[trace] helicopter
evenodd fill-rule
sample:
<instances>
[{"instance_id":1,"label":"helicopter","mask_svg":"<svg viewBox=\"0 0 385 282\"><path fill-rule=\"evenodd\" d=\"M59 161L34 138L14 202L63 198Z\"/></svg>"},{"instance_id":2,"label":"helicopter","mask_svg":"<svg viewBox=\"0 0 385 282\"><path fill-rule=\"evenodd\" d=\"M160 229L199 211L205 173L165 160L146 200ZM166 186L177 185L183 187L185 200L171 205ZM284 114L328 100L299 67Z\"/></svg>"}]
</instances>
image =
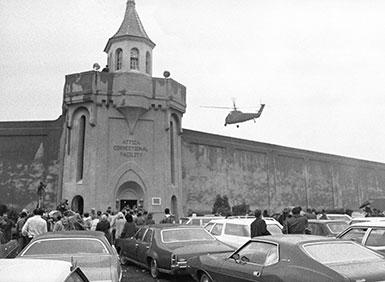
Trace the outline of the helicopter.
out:
<instances>
[{"instance_id":1,"label":"helicopter","mask_svg":"<svg viewBox=\"0 0 385 282\"><path fill-rule=\"evenodd\" d=\"M224 126L226 126L229 124L236 124L237 128L239 128L239 124L237 123L241 123L250 120L254 120L260 117L265 106L265 104L260 104L260 106L259 110L255 113L243 113L242 111L238 110L236 106L235 101L233 101L233 109L226 117ZM208 107L211 108L229 109L229 107Z\"/></svg>"}]
</instances>

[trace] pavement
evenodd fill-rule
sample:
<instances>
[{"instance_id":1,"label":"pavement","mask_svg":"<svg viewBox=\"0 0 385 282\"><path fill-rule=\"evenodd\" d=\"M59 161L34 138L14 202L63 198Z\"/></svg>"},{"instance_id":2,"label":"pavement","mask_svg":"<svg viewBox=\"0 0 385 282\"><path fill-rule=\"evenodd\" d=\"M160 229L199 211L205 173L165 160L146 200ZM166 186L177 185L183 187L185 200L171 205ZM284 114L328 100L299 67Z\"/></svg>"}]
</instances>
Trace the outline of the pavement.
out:
<instances>
[{"instance_id":1,"label":"pavement","mask_svg":"<svg viewBox=\"0 0 385 282\"><path fill-rule=\"evenodd\" d=\"M193 282L194 280L189 276L172 276L164 274L161 275L160 279L154 279L150 276L149 271L140 267L136 266L132 264L127 264L129 265L122 266L123 275L122 282L152 282L157 281L161 282L166 281L172 281L176 282L178 281L189 282Z\"/></svg>"}]
</instances>

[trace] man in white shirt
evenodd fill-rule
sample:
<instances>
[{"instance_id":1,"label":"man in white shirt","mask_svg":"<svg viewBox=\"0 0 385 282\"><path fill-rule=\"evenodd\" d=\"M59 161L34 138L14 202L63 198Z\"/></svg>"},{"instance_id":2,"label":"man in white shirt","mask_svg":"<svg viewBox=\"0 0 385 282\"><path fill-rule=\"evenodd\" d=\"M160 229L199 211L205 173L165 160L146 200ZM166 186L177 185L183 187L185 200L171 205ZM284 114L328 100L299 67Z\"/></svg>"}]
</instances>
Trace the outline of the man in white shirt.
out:
<instances>
[{"instance_id":1,"label":"man in white shirt","mask_svg":"<svg viewBox=\"0 0 385 282\"><path fill-rule=\"evenodd\" d=\"M47 232L47 223L42 217L43 213L44 213L42 209L38 208L34 210L34 216L27 219L22 229L22 234L27 237L28 237L28 241L29 241L36 236Z\"/></svg>"}]
</instances>

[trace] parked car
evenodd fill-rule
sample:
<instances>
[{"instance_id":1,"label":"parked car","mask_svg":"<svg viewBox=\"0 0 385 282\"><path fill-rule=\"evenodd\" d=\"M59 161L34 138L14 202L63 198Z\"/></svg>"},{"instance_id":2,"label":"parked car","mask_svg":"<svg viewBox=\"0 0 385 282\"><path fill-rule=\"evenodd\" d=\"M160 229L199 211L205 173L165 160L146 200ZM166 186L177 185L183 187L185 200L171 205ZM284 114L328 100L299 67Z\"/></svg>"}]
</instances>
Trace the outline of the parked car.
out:
<instances>
[{"instance_id":1,"label":"parked car","mask_svg":"<svg viewBox=\"0 0 385 282\"><path fill-rule=\"evenodd\" d=\"M334 237L347 228L349 225L346 221L342 220L317 220L311 219L309 220L308 221L308 228L310 229L311 235L327 236L331 236Z\"/></svg>"},{"instance_id":2,"label":"parked car","mask_svg":"<svg viewBox=\"0 0 385 282\"><path fill-rule=\"evenodd\" d=\"M332 220L342 220L348 223L352 220L352 217L346 214L326 214L327 219Z\"/></svg>"},{"instance_id":3,"label":"parked car","mask_svg":"<svg viewBox=\"0 0 385 282\"><path fill-rule=\"evenodd\" d=\"M385 217L361 217L357 218L352 218L352 219L349 224L352 224L350 225L357 223L370 222L385 221Z\"/></svg>"},{"instance_id":4,"label":"parked car","mask_svg":"<svg viewBox=\"0 0 385 282\"><path fill-rule=\"evenodd\" d=\"M65 261L32 259L0 259L0 282L37 282L35 281L44 282L87 282L89 281L86 276L79 267L74 266L70 263Z\"/></svg>"},{"instance_id":5,"label":"parked car","mask_svg":"<svg viewBox=\"0 0 385 282\"><path fill-rule=\"evenodd\" d=\"M222 219L226 218L222 216L217 216L211 215L209 216L196 216L186 217L180 218L180 222L181 224L194 225L200 226L202 227L212 220L215 219Z\"/></svg>"},{"instance_id":6,"label":"parked car","mask_svg":"<svg viewBox=\"0 0 385 282\"><path fill-rule=\"evenodd\" d=\"M187 259L195 255L210 253L215 253L230 252L235 249L223 244L217 240L202 228L198 226L182 225L159 224L157 225L143 226L137 232L134 237L116 240L116 246L123 264L129 261L146 268L150 269L150 273L153 278L157 278L160 272L171 274L187 274L186 270L187 264Z\"/></svg>"},{"instance_id":7,"label":"parked car","mask_svg":"<svg viewBox=\"0 0 385 282\"><path fill-rule=\"evenodd\" d=\"M103 232L97 231L65 231L61 232L49 232L38 236L31 241L14 260L27 258L42 259L51 259L67 261L73 261L76 265L80 266L90 281L108 281L115 282L120 281L122 275L118 255L115 249L110 245Z\"/></svg>"},{"instance_id":8,"label":"parked car","mask_svg":"<svg viewBox=\"0 0 385 282\"><path fill-rule=\"evenodd\" d=\"M343 231L337 235L337 239L338 238L353 240L381 253L385 255L385 221L376 221L372 222L364 222L353 224L349 226Z\"/></svg>"},{"instance_id":9,"label":"parked car","mask_svg":"<svg viewBox=\"0 0 385 282\"><path fill-rule=\"evenodd\" d=\"M17 240L13 239L4 244L0 244L0 258L14 258L17 254L18 248L18 244Z\"/></svg>"},{"instance_id":10,"label":"parked car","mask_svg":"<svg viewBox=\"0 0 385 282\"><path fill-rule=\"evenodd\" d=\"M256 281L317 282L362 281L383 281L385 276L385 257L355 242L348 240L343 240L327 237L307 235L273 235L253 238L232 254L211 254L194 257L188 260L188 270L195 280L203 282L220 281Z\"/></svg>"},{"instance_id":11,"label":"parked car","mask_svg":"<svg viewBox=\"0 0 385 282\"><path fill-rule=\"evenodd\" d=\"M210 221L204 228L209 232L217 239L222 242L234 248L238 248L248 241L251 237L250 231L251 233L250 224L255 220L255 216L254 218L236 218L218 219ZM279 222L272 218L264 218L267 226L267 230L272 234L282 234L282 226Z\"/></svg>"}]
</instances>

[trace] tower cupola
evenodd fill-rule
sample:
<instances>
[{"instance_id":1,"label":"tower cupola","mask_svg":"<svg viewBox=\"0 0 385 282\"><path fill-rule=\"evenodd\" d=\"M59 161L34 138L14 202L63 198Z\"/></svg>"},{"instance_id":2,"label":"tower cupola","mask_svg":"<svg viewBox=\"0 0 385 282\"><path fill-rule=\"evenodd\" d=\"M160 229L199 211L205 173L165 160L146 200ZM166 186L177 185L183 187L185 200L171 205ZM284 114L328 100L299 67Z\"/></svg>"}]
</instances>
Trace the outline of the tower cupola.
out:
<instances>
[{"instance_id":1,"label":"tower cupola","mask_svg":"<svg viewBox=\"0 0 385 282\"><path fill-rule=\"evenodd\" d=\"M152 51L155 46L145 31L135 8L135 0L127 0L126 9L123 21L119 29L114 36L109 39L104 50L108 55L107 63L109 67L110 72L134 72L146 74L152 77Z\"/></svg>"}]
</instances>

